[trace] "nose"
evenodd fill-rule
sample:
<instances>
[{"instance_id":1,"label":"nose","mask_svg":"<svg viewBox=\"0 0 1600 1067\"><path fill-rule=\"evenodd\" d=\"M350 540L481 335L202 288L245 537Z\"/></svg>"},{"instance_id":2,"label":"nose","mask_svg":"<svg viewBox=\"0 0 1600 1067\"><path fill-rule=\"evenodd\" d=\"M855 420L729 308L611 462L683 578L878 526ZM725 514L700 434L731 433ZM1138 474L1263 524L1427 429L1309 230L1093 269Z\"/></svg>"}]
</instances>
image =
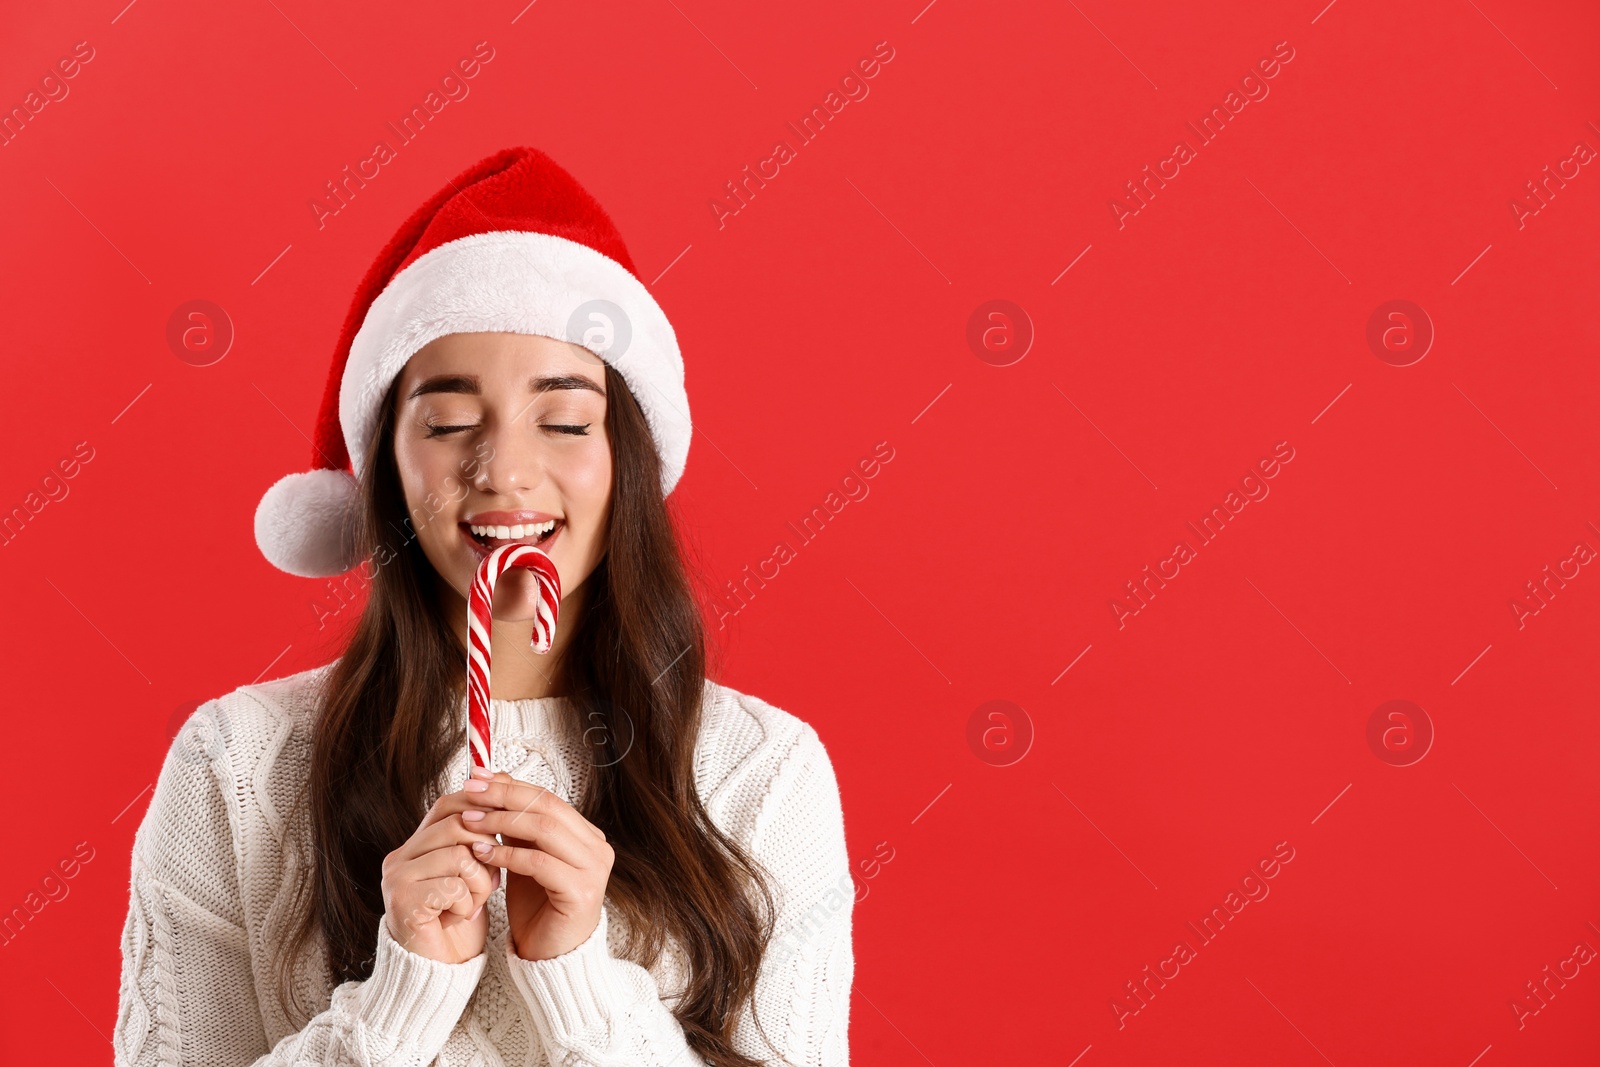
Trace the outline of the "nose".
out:
<instances>
[{"instance_id":1,"label":"nose","mask_svg":"<svg viewBox=\"0 0 1600 1067\"><path fill-rule=\"evenodd\" d=\"M509 495L530 489L537 485L543 473L543 465L537 445L518 432L516 427L500 426L482 439L487 446L486 453L477 459L477 473L472 479L473 486L484 493Z\"/></svg>"}]
</instances>

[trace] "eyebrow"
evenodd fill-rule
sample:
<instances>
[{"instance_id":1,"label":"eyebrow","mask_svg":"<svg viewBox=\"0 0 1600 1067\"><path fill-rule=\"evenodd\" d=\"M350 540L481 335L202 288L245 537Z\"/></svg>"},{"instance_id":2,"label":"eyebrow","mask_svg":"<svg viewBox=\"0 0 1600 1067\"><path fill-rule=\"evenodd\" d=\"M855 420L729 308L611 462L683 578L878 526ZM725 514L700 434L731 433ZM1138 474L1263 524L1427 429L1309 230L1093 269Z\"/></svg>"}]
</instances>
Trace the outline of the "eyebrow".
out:
<instances>
[{"instance_id":1,"label":"eyebrow","mask_svg":"<svg viewBox=\"0 0 1600 1067\"><path fill-rule=\"evenodd\" d=\"M452 393L474 395L481 395L480 379L477 375L453 374L435 375L423 380L407 396L407 400L433 393ZM529 392L537 394L553 390L589 390L605 396L604 390L584 375L568 375L534 376L528 380Z\"/></svg>"}]
</instances>

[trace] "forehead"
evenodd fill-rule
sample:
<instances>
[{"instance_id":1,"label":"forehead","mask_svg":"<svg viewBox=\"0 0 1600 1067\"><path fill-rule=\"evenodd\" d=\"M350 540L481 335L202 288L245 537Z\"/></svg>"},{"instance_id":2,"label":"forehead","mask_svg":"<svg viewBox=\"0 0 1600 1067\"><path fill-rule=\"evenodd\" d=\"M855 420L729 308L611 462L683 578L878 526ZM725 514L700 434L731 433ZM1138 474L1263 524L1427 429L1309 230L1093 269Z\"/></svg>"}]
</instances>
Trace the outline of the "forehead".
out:
<instances>
[{"instance_id":1,"label":"forehead","mask_svg":"<svg viewBox=\"0 0 1600 1067\"><path fill-rule=\"evenodd\" d=\"M451 334L435 339L409 358L398 381L402 400L410 399L418 386L443 375L469 376L478 379L487 389L518 387L517 383L543 377L572 377L593 383L603 395L605 383L604 361L584 347L558 339L533 335L495 332ZM445 391L459 392L463 389L430 390L426 392Z\"/></svg>"}]
</instances>

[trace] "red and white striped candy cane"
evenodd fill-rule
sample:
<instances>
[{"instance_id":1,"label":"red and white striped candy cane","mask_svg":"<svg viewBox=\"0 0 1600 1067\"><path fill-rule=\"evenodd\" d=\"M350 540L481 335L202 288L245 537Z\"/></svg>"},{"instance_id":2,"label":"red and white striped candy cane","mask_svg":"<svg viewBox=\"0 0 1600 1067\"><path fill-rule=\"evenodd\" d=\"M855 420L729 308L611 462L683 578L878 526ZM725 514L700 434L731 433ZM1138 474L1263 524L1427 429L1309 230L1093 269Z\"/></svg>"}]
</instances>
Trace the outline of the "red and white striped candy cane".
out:
<instances>
[{"instance_id":1,"label":"red and white striped candy cane","mask_svg":"<svg viewBox=\"0 0 1600 1067\"><path fill-rule=\"evenodd\" d=\"M533 545L513 543L495 548L478 566L470 589L468 628L468 736L472 767L491 768L489 705L493 589L498 578L507 569L520 566L529 569L538 579L539 603L532 630L531 646L536 653L547 654L552 647L561 596L559 576L555 564L547 554Z\"/></svg>"}]
</instances>

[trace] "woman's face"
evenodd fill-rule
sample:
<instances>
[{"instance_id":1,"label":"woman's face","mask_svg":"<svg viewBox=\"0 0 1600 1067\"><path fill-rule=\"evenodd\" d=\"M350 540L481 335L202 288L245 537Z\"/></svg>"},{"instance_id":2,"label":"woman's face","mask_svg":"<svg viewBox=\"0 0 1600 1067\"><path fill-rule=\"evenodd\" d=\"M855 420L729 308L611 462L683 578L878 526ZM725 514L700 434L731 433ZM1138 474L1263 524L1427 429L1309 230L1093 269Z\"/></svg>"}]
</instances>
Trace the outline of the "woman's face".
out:
<instances>
[{"instance_id":1,"label":"woman's face","mask_svg":"<svg viewBox=\"0 0 1600 1067\"><path fill-rule=\"evenodd\" d=\"M564 601L588 578L603 557L612 483L612 452L606 429L606 382L603 360L577 345L545 337L507 333L450 334L425 345L406 363L397 392L394 449L405 498L419 543L439 577L465 601L478 564L493 548L511 541L540 545L557 566ZM496 582L493 618L532 622L539 603L534 574L519 567L505 572Z\"/></svg>"}]
</instances>

